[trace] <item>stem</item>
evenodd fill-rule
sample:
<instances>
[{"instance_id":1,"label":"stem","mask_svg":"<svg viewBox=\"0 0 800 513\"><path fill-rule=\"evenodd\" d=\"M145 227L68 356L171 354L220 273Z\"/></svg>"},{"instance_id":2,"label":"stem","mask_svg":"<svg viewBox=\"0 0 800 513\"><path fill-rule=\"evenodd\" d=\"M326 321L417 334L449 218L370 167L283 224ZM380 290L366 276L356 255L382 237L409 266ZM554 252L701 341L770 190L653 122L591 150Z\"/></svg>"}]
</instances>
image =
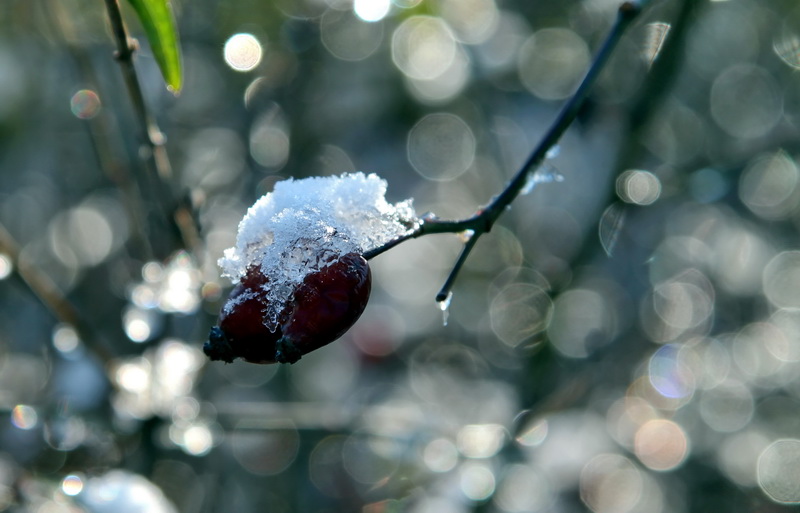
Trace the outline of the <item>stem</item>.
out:
<instances>
[{"instance_id":1,"label":"stem","mask_svg":"<svg viewBox=\"0 0 800 513\"><path fill-rule=\"evenodd\" d=\"M437 233L459 233L469 230L474 232L465 245L443 287L437 296L437 301L446 298L452 287L458 273L477 242L478 238L489 231L497 220L507 208L520 194L529 179L532 172L541 165L550 149L557 144L560 138L573 122L624 33L642 10L641 2L624 2L619 8L615 22L585 76L574 94L563 107L550 128L513 178L501 192L486 206L467 219L450 221L431 217L423 218L417 226L406 234L379 247L365 252L363 257L370 259L408 240L425 235Z\"/></svg>"},{"instance_id":2,"label":"stem","mask_svg":"<svg viewBox=\"0 0 800 513\"><path fill-rule=\"evenodd\" d=\"M471 252L477 242L478 238L474 233L466 242L454 266L440 291L436 297L436 302L446 301L450 293L456 278L460 270L463 266L468 256Z\"/></svg>"},{"instance_id":3,"label":"stem","mask_svg":"<svg viewBox=\"0 0 800 513\"><path fill-rule=\"evenodd\" d=\"M508 185L484 210L486 216L490 219L489 226L493 225L507 207L518 196L525 186L530 175L545 159L548 151L557 144L559 140L575 119L594 84L607 63L623 34L630 24L640 12L640 6L631 2L626 2L620 6L615 23L594 60L590 68L575 93L563 107L553 124Z\"/></svg>"},{"instance_id":4,"label":"stem","mask_svg":"<svg viewBox=\"0 0 800 513\"><path fill-rule=\"evenodd\" d=\"M145 164L146 172L141 182L156 200L163 220L167 222L175 243L185 248L195 248L199 243L198 230L189 206L184 202L176 203L171 193L172 168L164 145L165 137L159 128L155 119L148 110L133 61L133 56L137 46L135 40L129 37L123 21L118 0L105 0L107 10L117 48L115 56L120 64L126 86L138 123L139 137L143 144L141 154Z\"/></svg>"},{"instance_id":5,"label":"stem","mask_svg":"<svg viewBox=\"0 0 800 513\"><path fill-rule=\"evenodd\" d=\"M137 47L137 42L128 36L122 17L118 0L105 0L106 5L117 47L116 58L120 63L128 93L131 99L139 125L140 137L150 151L147 157L148 162L157 173L158 177L162 180L170 180L172 173L168 158L164 158L164 137L154 119L148 111L135 67L133 63L133 55Z\"/></svg>"},{"instance_id":6,"label":"stem","mask_svg":"<svg viewBox=\"0 0 800 513\"><path fill-rule=\"evenodd\" d=\"M477 232L489 231L485 226L485 219L480 215L476 215L468 219L456 221L442 220L432 216L422 218L418 225L407 233L380 246L364 252L363 257L368 260L381 254L393 248L403 242L425 235L440 233L460 233L469 230Z\"/></svg>"},{"instance_id":7,"label":"stem","mask_svg":"<svg viewBox=\"0 0 800 513\"><path fill-rule=\"evenodd\" d=\"M63 293L48 275L22 257L18 243L2 224L0 224L0 253L7 255L11 261L15 273L27 286L47 309L61 322L70 326L75 329L80 339L105 363L109 362L113 356L108 347L100 341L91 327L81 316L77 308L65 297Z\"/></svg>"}]
</instances>

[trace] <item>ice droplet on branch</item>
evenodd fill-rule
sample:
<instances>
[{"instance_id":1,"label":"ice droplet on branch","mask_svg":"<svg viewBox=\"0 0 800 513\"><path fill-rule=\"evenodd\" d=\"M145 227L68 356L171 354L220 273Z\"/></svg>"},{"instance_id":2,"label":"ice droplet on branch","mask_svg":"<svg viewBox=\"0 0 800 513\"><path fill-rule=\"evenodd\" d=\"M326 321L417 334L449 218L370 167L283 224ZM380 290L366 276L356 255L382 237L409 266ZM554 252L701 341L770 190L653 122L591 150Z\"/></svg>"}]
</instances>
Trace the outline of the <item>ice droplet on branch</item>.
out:
<instances>
[{"instance_id":1,"label":"ice droplet on branch","mask_svg":"<svg viewBox=\"0 0 800 513\"><path fill-rule=\"evenodd\" d=\"M390 205L385 198L387 182L376 175L358 172L326 177L316 177L278 182L273 191L260 198L249 210L240 223L235 246L225 250L224 255L218 262L225 276L237 284L251 267L259 266L267 281L264 285L270 310L264 316L267 327L273 331L278 327L278 316L296 288L308 274L326 267L348 252L362 253L387 243L414 228L419 221L413 209L411 199ZM235 307L230 301L226 308Z\"/></svg>"},{"instance_id":2,"label":"ice droplet on branch","mask_svg":"<svg viewBox=\"0 0 800 513\"><path fill-rule=\"evenodd\" d=\"M465 244L470 241L470 239L474 236L475 232L474 230L466 230L462 232L459 232L457 235L460 241Z\"/></svg>"},{"instance_id":3,"label":"ice droplet on branch","mask_svg":"<svg viewBox=\"0 0 800 513\"><path fill-rule=\"evenodd\" d=\"M541 183L562 182L564 177L555 167L547 163L545 163L534 171L528 174L527 180L523 188L521 189L520 194L525 195L530 193L534 189L537 184Z\"/></svg>"},{"instance_id":4,"label":"ice droplet on branch","mask_svg":"<svg viewBox=\"0 0 800 513\"><path fill-rule=\"evenodd\" d=\"M450 305L452 300L453 294L451 290L443 300L437 301L437 305L442 312L443 320L443 326L447 326L448 322Z\"/></svg>"}]
</instances>

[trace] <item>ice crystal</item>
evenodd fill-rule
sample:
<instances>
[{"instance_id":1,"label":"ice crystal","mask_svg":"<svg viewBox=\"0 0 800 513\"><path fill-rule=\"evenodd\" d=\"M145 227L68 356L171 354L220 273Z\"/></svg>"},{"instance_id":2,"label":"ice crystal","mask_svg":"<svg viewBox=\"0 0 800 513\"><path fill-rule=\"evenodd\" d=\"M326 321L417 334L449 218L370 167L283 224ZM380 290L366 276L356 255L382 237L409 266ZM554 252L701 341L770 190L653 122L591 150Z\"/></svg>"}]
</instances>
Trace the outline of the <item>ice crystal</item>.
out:
<instances>
[{"instance_id":1,"label":"ice crystal","mask_svg":"<svg viewBox=\"0 0 800 513\"><path fill-rule=\"evenodd\" d=\"M273 331L277 325L277 317L295 289L308 273L321 269L337 260L339 256L352 252L360 253L377 247L409 231L418 223L410 199L393 205L385 200L387 182L376 175L358 172L334 176L281 181L276 184L274 190L261 198L251 207L239 225L235 246L226 250L218 262L225 276L237 284L248 270L257 266L267 279L265 286L270 311L265 313L265 324Z\"/></svg>"}]
</instances>

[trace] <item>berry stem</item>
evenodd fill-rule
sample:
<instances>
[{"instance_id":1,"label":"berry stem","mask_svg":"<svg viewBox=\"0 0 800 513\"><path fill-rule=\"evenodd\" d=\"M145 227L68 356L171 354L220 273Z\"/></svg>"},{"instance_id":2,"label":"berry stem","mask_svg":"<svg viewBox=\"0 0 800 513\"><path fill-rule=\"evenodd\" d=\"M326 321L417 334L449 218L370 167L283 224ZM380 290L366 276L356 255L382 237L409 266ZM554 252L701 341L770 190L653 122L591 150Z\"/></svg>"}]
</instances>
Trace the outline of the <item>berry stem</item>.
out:
<instances>
[{"instance_id":1,"label":"berry stem","mask_svg":"<svg viewBox=\"0 0 800 513\"><path fill-rule=\"evenodd\" d=\"M293 364L300 360L302 356L302 352L286 337L281 337L276 344L275 361L282 363L286 363Z\"/></svg>"},{"instance_id":2,"label":"berry stem","mask_svg":"<svg viewBox=\"0 0 800 513\"><path fill-rule=\"evenodd\" d=\"M442 220L432 216L423 217L417 226L404 235L381 246L365 252L363 257L370 259L408 240L428 234L473 232L465 245L443 287L437 296L437 300L447 297L457 276L480 236L489 232L494 224L507 208L520 194L525 187L531 173L537 169L545 159L549 150L556 145L561 137L573 122L624 33L642 10L642 2L624 2L619 8L615 22L577 90L562 108L550 128L506 187L485 206L477 211L473 216L463 220Z\"/></svg>"},{"instance_id":3,"label":"berry stem","mask_svg":"<svg viewBox=\"0 0 800 513\"><path fill-rule=\"evenodd\" d=\"M461 233L471 230L476 233L484 233L489 231L490 227L486 225L487 218L481 214L477 214L472 217L462 220L442 220L430 215L424 218L411 230L405 234L388 242L383 245L364 252L363 257L368 260L377 256L393 248L403 242L426 235L441 233Z\"/></svg>"}]
</instances>

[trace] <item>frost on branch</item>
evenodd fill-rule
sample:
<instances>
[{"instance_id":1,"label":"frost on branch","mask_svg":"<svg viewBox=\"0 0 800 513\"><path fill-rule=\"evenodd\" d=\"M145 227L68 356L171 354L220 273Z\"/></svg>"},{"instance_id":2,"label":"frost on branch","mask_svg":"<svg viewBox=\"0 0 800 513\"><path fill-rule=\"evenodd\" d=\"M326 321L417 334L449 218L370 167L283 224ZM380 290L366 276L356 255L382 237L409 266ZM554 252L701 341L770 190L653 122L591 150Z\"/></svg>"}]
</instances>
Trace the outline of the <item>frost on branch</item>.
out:
<instances>
[{"instance_id":1,"label":"frost on branch","mask_svg":"<svg viewBox=\"0 0 800 513\"><path fill-rule=\"evenodd\" d=\"M277 182L273 191L260 198L249 210L240 223L235 246L226 250L219 263L224 275L235 284L243 278L249 269L258 266L269 283L267 288L269 309L265 314L264 323L273 332L278 326L278 316L297 287L309 273L319 270L329 265L342 255L353 252L360 253L375 248L411 230L418 222L409 199L393 205L385 200L387 182L374 174L365 175L361 172L328 177L317 177ZM235 304L228 303L225 308L233 308Z\"/></svg>"}]
</instances>

